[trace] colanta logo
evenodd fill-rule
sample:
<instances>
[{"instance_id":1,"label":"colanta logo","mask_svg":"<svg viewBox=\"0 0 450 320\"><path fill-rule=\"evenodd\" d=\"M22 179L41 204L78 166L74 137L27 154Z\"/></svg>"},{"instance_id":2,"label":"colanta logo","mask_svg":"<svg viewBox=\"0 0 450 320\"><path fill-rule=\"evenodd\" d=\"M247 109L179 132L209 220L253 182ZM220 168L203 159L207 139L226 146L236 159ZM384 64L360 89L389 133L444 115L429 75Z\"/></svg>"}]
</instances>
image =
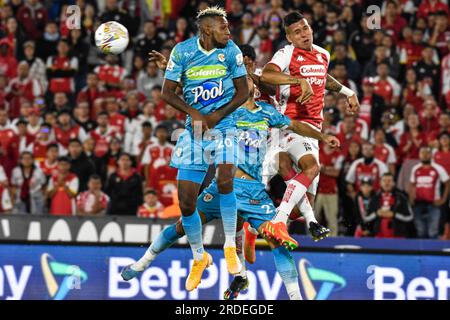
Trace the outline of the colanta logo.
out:
<instances>
[{"instance_id":1,"label":"colanta logo","mask_svg":"<svg viewBox=\"0 0 450 320\"><path fill-rule=\"evenodd\" d=\"M55 259L47 253L41 255L41 266L44 279L51 299L56 300L63 300L71 289L80 289L82 283L86 282L88 277L86 273L77 266L67 264L55 261ZM65 276L59 284L58 283L56 278L61 276Z\"/></svg>"},{"instance_id":2,"label":"colanta logo","mask_svg":"<svg viewBox=\"0 0 450 320\"><path fill-rule=\"evenodd\" d=\"M196 66L191 68L187 70L186 75L188 79L193 80L211 79L215 78L224 77L226 74L227 70L225 66L221 65L209 65L205 66Z\"/></svg>"},{"instance_id":3,"label":"colanta logo","mask_svg":"<svg viewBox=\"0 0 450 320\"><path fill-rule=\"evenodd\" d=\"M298 264L299 274L300 272L300 278L304 291L307 300L326 300L334 290L335 291L343 289L346 285L346 280L340 276L332 272L322 269L314 268L309 261L305 259L301 259ZM315 289L320 285L319 290Z\"/></svg>"}]
</instances>

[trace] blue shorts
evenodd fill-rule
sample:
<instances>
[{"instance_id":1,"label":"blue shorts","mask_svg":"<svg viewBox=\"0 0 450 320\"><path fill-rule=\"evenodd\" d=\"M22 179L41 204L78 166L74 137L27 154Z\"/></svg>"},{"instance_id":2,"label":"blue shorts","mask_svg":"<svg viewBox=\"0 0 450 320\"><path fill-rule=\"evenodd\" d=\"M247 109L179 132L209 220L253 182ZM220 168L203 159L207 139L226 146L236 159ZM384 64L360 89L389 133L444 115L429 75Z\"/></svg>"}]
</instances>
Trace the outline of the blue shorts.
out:
<instances>
[{"instance_id":1,"label":"blue shorts","mask_svg":"<svg viewBox=\"0 0 450 320\"><path fill-rule=\"evenodd\" d=\"M189 170L204 171L208 170L209 165L214 165L226 163L237 164L237 156L238 148L236 130L231 130L226 134L219 130L210 130L202 137L194 138L193 133L189 130L185 130L179 137L171 158L171 166L178 169Z\"/></svg>"},{"instance_id":2,"label":"blue shorts","mask_svg":"<svg viewBox=\"0 0 450 320\"><path fill-rule=\"evenodd\" d=\"M258 230L261 224L272 219L275 214L275 208L272 201L267 193L263 184L255 180L250 180L234 178L234 188L237 199L237 206L238 214L254 228ZM206 222L216 219L221 219L220 208L220 196L215 178L211 183L199 196L197 202L197 209L203 213L206 218Z\"/></svg>"}]
</instances>

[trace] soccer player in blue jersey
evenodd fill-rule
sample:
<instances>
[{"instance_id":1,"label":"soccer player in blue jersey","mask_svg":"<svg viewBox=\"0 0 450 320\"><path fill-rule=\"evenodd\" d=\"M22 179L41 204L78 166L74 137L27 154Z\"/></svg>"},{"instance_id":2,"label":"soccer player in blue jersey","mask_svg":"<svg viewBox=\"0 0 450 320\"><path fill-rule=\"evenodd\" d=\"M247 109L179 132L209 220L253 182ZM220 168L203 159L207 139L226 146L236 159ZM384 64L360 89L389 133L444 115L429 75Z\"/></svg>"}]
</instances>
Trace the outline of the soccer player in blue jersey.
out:
<instances>
[{"instance_id":1,"label":"soccer player in blue jersey","mask_svg":"<svg viewBox=\"0 0 450 320\"><path fill-rule=\"evenodd\" d=\"M248 88L246 80L246 72L241 51L231 40L225 11L218 7L211 7L199 12L197 18L199 35L178 44L173 49L167 65L162 91L162 98L169 104L188 115L185 132L179 137L171 161L171 166L178 168L178 189L179 203L182 213L182 223L194 256L194 262L186 282L186 289L190 291L196 288L200 282L203 272L212 262L212 257L203 249L201 220L196 207L197 196L210 164L215 164L218 189L220 194L218 205L223 223L225 236L224 253L228 270L232 274L240 273L242 266L236 252L235 236L237 215L236 206L236 198L233 185L237 149L235 131L235 120L230 114L245 102L248 96ZM184 101L174 92L180 82L182 86ZM202 131L212 129L202 137Z\"/></svg>"},{"instance_id":2,"label":"soccer player in blue jersey","mask_svg":"<svg viewBox=\"0 0 450 320\"><path fill-rule=\"evenodd\" d=\"M275 208L262 182L262 164L266 151L267 145L268 129L272 127L285 128L306 136L310 136L323 141L333 147L339 146L339 140L331 135L323 134L298 121L292 120L278 112L273 106L263 102L254 102L254 87L252 78L248 75L247 79L250 90L249 97L245 104L233 113L237 120L238 136L238 167L234 176L234 183L237 200L237 208L241 219L239 229L241 229L238 236L242 237L243 230L241 228L243 220L247 221L250 225L261 233L264 227L272 218L275 214ZM129 280L138 276L158 255L173 244L184 235L183 224L179 221L163 230L158 236L141 259L131 266L125 267L121 274L124 280ZM296 266L288 250L271 239L267 239L274 255L276 267L284 283L290 299L301 299ZM197 199L197 205L203 224L212 220L221 218L221 213L219 209L220 199L220 193L217 180L215 178ZM248 284L244 267L236 278L225 294L225 299L235 298ZM245 260L240 249L240 261L245 267Z\"/></svg>"}]
</instances>

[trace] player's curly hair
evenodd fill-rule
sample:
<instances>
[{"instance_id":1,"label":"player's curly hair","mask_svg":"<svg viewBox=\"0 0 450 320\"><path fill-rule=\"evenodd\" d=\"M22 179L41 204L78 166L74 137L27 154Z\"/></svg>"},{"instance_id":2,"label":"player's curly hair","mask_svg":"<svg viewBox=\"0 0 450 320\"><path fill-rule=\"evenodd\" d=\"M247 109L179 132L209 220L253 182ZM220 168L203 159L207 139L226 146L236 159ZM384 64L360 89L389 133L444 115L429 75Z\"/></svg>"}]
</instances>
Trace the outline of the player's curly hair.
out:
<instances>
[{"instance_id":1,"label":"player's curly hair","mask_svg":"<svg viewBox=\"0 0 450 320\"><path fill-rule=\"evenodd\" d=\"M196 18L198 23L201 19L208 17L225 17L226 19L227 14L225 10L222 8L218 6L212 6L214 7L209 7L203 10L199 11Z\"/></svg>"}]
</instances>

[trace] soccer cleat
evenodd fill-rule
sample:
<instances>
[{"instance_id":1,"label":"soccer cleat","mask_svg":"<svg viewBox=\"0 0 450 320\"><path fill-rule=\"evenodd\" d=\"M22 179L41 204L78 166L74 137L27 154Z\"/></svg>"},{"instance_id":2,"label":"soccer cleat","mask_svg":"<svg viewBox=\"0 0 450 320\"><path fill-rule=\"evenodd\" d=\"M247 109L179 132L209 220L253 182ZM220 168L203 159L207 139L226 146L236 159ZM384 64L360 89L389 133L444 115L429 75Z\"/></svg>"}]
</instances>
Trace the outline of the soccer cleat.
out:
<instances>
[{"instance_id":1,"label":"soccer cleat","mask_svg":"<svg viewBox=\"0 0 450 320\"><path fill-rule=\"evenodd\" d=\"M257 239L257 235L252 232L247 228L249 228L249 224L247 222L244 226L245 233L244 250L244 256L245 258L248 263L252 264L256 261L255 246L255 240Z\"/></svg>"},{"instance_id":2,"label":"soccer cleat","mask_svg":"<svg viewBox=\"0 0 450 320\"><path fill-rule=\"evenodd\" d=\"M233 280L229 287L224 293L224 300L232 300L236 299L240 292L247 289L249 284L248 278L240 276L236 276Z\"/></svg>"},{"instance_id":3,"label":"soccer cleat","mask_svg":"<svg viewBox=\"0 0 450 320\"><path fill-rule=\"evenodd\" d=\"M316 222L310 222L309 229L310 232L313 240L316 241L316 242L325 238L328 237L331 231L327 228L323 226Z\"/></svg>"},{"instance_id":4,"label":"soccer cleat","mask_svg":"<svg viewBox=\"0 0 450 320\"><path fill-rule=\"evenodd\" d=\"M210 266L213 262L211 255L204 251L203 255L203 259L199 261L198 260L194 260L193 264L185 285L187 291L191 291L197 288L201 281L202 275L204 270Z\"/></svg>"},{"instance_id":5,"label":"soccer cleat","mask_svg":"<svg viewBox=\"0 0 450 320\"><path fill-rule=\"evenodd\" d=\"M236 252L236 247L224 247L224 254L227 266L228 272L233 275L237 274L241 271L242 267L242 265L238 256Z\"/></svg>"},{"instance_id":6,"label":"soccer cleat","mask_svg":"<svg viewBox=\"0 0 450 320\"><path fill-rule=\"evenodd\" d=\"M122 278L126 281L128 281L139 276L139 275L143 272L134 270L130 267L133 265L128 265L122 269L121 274Z\"/></svg>"},{"instance_id":7,"label":"soccer cleat","mask_svg":"<svg viewBox=\"0 0 450 320\"><path fill-rule=\"evenodd\" d=\"M290 236L287 230L286 226L283 222L279 222L275 223L270 220L264 227L262 231L267 237L274 239L284 246L289 250L293 250L299 246L297 241Z\"/></svg>"}]
</instances>

